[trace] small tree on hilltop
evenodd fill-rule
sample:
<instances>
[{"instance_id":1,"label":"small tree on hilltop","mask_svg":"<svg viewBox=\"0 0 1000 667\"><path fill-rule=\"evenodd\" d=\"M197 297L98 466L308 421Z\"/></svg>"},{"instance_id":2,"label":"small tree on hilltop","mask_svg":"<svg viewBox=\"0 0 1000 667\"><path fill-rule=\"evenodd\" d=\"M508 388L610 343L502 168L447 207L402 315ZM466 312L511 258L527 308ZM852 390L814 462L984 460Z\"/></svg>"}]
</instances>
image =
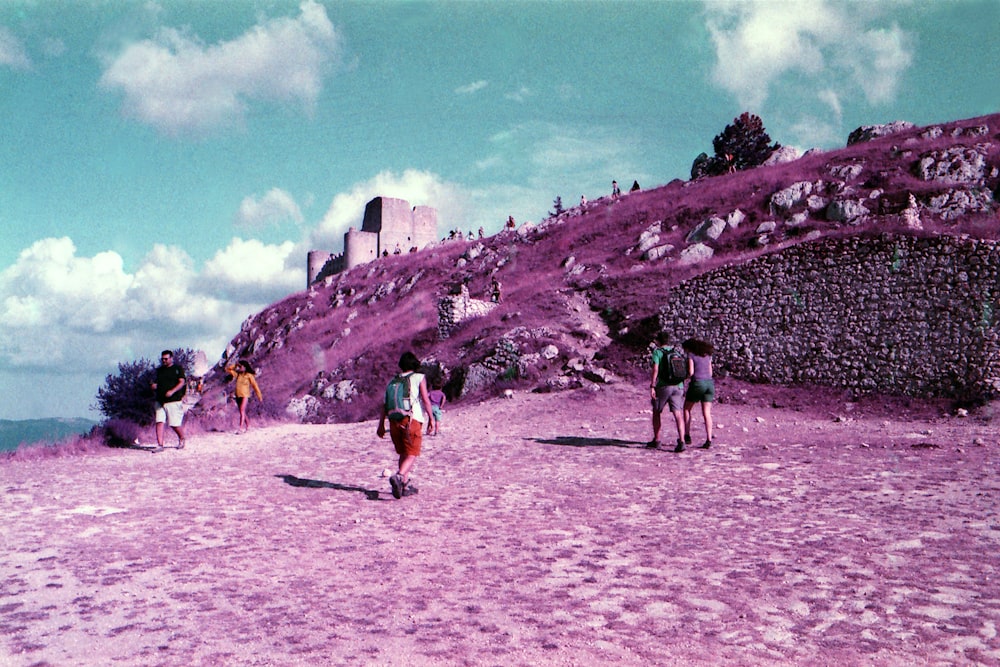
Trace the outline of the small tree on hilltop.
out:
<instances>
[{"instance_id":1,"label":"small tree on hilltop","mask_svg":"<svg viewBox=\"0 0 1000 667\"><path fill-rule=\"evenodd\" d=\"M769 137L759 116L745 111L712 140L716 158L722 158L728 171L730 166L737 170L743 170L761 165L780 145L776 143L772 145Z\"/></svg>"},{"instance_id":2,"label":"small tree on hilltop","mask_svg":"<svg viewBox=\"0 0 1000 667\"><path fill-rule=\"evenodd\" d=\"M118 364L118 373L106 375L105 385L99 388L96 396L98 409L108 420L123 419L142 426L150 426L153 421L155 406L155 397L151 385L156 379L154 362L144 358L135 361ZM185 371L185 375L189 377L195 353L189 349L174 350L174 363L180 365Z\"/></svg>"},{"instance_id":3,"label":"small tree on hilltop","mask_svg":"<svg viewBox=\"0 0 1000 667\"><path fill-rule=\"evenodd\" d=\"M563 213L565 210L562 203L561 196L557 196L554 201L554 211L549 213L550 217L556 217Z\"/></svg>"},{"instance_id":4,"label":"small tree on hilltop","mask_svg":"<svg viewBox=\"0 0 1000 667\"><path fill-rule=\"evenodd\" d=\"M772 144L770 139L759 116L745 111L713 139L714 155L710 157L703 152L694 161L691 171L692 180L704 176L713 176L735 171L748 169L761 165L775 151L780 148L780 144Z\"/></svg>"}]
</instances>

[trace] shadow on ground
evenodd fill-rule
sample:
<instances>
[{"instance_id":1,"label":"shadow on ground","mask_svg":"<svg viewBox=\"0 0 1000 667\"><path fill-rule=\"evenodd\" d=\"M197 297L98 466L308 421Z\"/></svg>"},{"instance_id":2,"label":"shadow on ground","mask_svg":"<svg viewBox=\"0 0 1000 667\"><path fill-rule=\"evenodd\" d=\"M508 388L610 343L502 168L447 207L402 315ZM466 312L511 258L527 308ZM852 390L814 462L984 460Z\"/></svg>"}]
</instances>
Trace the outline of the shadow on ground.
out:
<instances>
[{"instance_id":1,"label":"shadow on ground","mask_svg":"<svg viewBox=\"0 0 1000 667\"><path fill-rule=\"evenodd\" d=\"M595 438L564 436L547 439L541 438L530 438L526 439L543 444L577 447L618 447L629 448L644 445L644 443L634 441L608 438Z\"/></svg>"},{"instance_id":2,"label":"shadow on ground","mask_svg":"<svg viewBox=\"0 0 1000 667\"><path fill-rule=\"evenodd\" d=\"M380 496L378 490L372 490L361 487L347 485L324 481L300 478L293 475L284 474L275 476L294 487L319 488L328 488L337 490L363 493L368 500L379 500Z\"/></svg>"}]
</instances>

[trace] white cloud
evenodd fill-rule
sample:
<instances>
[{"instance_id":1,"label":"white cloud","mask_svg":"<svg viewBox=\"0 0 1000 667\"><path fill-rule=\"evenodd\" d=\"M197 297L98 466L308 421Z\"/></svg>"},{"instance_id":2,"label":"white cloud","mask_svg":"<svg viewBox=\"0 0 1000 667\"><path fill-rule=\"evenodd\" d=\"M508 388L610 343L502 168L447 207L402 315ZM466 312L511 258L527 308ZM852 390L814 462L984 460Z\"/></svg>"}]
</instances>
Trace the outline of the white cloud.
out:
<instances>
[{"instance_id":1,"label":"white cloud","mask_svg":"<svg viewBox=\"0 0 1000 667\"><path fill-rule=\"evenodd\" d=\"M296 257L291 241L277 246L235 239L198 273L191 258L182 249L156 244L133 272L126 272L122 258L113 251L99 252L92 257L80 256L70 237L42 239L21 252L17 260L0 273L0 372L6 384L35 385L39 373L47 375L47 381L61 388L51 411L80 416L107 374L112 373L120 362L153 357L160 349L186 347L205 350L211 360L217 357L248 315L305 285L305 259ZM38 417L38 400L27 395L5 397L4 417L19 413ZM80 377L90 378L91 384L80 386Z\"/></svg>"},{"instance_id":2,"label":"white cloud","mask_svg":"<svg viewBox=\"0 0 1000 667\"><path fill-rule=\"evenodd\" d=\"M305 287L306 274L304 253L297 251L296 244L290 241L277 245L267 245L256 239L245 240L235 237L228 247L220 251L206 263L201 277L204 282L203 291L226 294L230 296L243 295L245 299L268 303Z\"/></svg>"},{"instance_id":3,"label":"white cloud","mask_svg":"<svg viewBox=\"0 0 1000 667\"><path fill-rule=\"evenodd\" d=\"M25 70L31 68L31 62L27 53L19 39L3 26L0 26L0 67L5 66L17 70Z\"/></svg>"},{"instance_id":4,"label":"white cloud","mask_svg":"<svg viewBox=\"0 0 1000 667\"><path fill-rule=\"evenodd\" d=\"M870 103L879 104L891 102L896 96L900 75L912 64L912 54L909 35L895 25L888 29L874 29L858 34L852 43L852 48L843 53L854 75L855 82L861 87Z\"/></svg>"},{"instance_id":5,"label":"white cloud","mask_svg":"<svg viewBox=\"0 0 1000 667\"><path fill-rule=\"evenodd\" d=\"M479 80L466 85L456 88L454 92L457 94L471 94L483 89L488 86L488 82L484 80Z\"/></svg>"},{"instance_id":6,"label":"white cloud","mask_svg":"<svg viewBox=\"0 0 1000 667\"><path fill-rule=\"evenodd\" d=\"M237 226L253 229L260 228L290 220L300 224L304 219L299 206L288 192L278 188L273 188L262 197L248 196L242 201L234 221Z\"/></svg>"},{"instance_id":7,"label":"white cloud","mask_svg":"<svg viewBox=\"0 0 1000 667\"><path fill-rule=\"evenodd\" d=\"M505 99L521 103L525 102L526 100L534 94L528 87L522 87L517 90L510 92L504 95Z\"/></svg>"},{"instance_id":8,"label":"white cloud","mask_svg":"<svg viewBox=\"0 0 1000 667\"><path fill-rule=\"evenodd\" d=\"M425 205L438 209L438 230L451 228L463 221L467 207L467 198L457 184L449 183L432 173L409 168L400 175L387 171L382 172L367 181L357 184L348 192L336 195L322 220L312 234L310 241L311 248L339 252L343 251L343 235L349 227L361 228L365 205L376 196L392 197L407 200L412 206Z\"/></svg>"},{"instance_id":9,"label":"white cloud","mask_svg":"<svg viewBox=\"0 0 1000 667\"><path fill-rule=\"evenodd\" d=\"M865 22L880 20L879 11L891 11L891 6L884 9L867 7L859 3L835 3L827 0L765 1L706 2L706 22L715 47L717 60L713 73L716 84L734 94L742 108L758 109L765 103L773 86L786 74L795 73L818 91L836 89L842 93L861 87L869 103L883 103L891 100L895 94L898 78L911 62L908 36L896 26L888 29L866 27Z\"/></svg>"},{"instance_id":10,"label":"white cloud","mask_svg":"<svg viewBox=\"0 0 1000 667\"><path fill-rule=\"evenodd\" d=\"M338 50L338 37L322 6L313 0L301 3L299 17L267 20L231 41L209 46L177 29L164 28L153 38L130 44L110 59L100 81L103 88L123 91L125 113L169 134L203 131L242 120L248 102L255 100L283 102L296 101L311 110L321 90L322 77Z\"/></svg>"},{"instance_id":11,"label":"white cloud","mask_svg":"<svg viewBox=\"0 0 1000 667\"><path fill-rule=\"evenodd\" d=\"M828 106L838 122L839 122L842 117L842 107L838 93L831 89L825 89L818 92L817 95L818 99Z\"/></svg>"}]
</instances>

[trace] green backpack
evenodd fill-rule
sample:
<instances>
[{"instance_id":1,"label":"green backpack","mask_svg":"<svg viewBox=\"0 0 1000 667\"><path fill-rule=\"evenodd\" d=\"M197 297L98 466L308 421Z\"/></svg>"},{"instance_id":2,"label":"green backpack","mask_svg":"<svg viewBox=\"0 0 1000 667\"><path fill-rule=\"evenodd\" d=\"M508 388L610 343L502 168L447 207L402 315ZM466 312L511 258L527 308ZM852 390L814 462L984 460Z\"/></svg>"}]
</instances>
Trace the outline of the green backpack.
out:
<instances>
[{"instance_id":1,"label":"green backpack","mask_svg":"<svg viewBox=\"0 0 1000 667\"><path fill-rule=\"evenodd\" d=\"M675 385L680 384L686 380L688 376L688 365L686 355L679 351L673 347L664 347L658 370L658 383L662 385Z\"/></svg>"},{"instance_id":2,"label":"green backpack","mask_svg":"<svg viewBox=\"0 0 1000 667\"><path fill-rule=\"evenodd\" d=\"M385 407L387 415L390 421L399 422L413 415L410 385L412 374L407 375L397 375L388 383L385 394Z\"/></svg>"}]
</instances>

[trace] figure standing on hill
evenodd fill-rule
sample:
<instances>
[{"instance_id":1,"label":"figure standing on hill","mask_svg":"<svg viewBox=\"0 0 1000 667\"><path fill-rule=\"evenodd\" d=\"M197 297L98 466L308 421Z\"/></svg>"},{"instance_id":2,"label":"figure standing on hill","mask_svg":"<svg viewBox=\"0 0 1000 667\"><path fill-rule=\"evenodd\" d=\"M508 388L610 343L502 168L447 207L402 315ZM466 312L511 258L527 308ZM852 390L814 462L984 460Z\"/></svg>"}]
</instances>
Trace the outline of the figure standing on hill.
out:
<instances>
[{"instance_id":1,"label":"figure standing on hill","mask_svg":"<svg viewBox=\"0 0 1000 667\"><path fill-rule=\"evenodd\" d=\"M252 390L257 396L258 400L262 400L262 393L256 380L254 371L248 361L243 360L234 365L229 365L224 370L236 380L234 395L239 412L239 425L236 433L246 432L250 428L247 413L248 404Z\"/></svg>"},{"instance_id":2,"label":"figure standing on hill","mask_svg":"<svg viewBox=\"0 0 1000 667\"><path fill-rule=\"evenodd\" d=\"M630 192L636 192L641 190L641 189L637 181L638 180L634 180L633 184L630 190Z\"/></svg>"},{"instance_id":3,"label":"figure standing on hill","mask_svg":"<svg viewBox=\"0 0 1000 667\"><path fill-rule=\"evenodd\" d=\"M491 283L491 298L494 303L500 304L503 302L502 291L502 285L500 281L494 276Z\"/></svg>"},{"instance_id":4,"label":"figure standing on hill","mask_svg":"<svg viewBox=\"0 0 1000 667\"><path fill-rule=\"evenodd\" d=\"M661 418L663 409L668 405L674 418L678 436L674 452L679 453L684 451L684 442L686 425L684 415L684 382L688 361L682 353L674 347L667 345L669 338L665 331L659 331L651 353L652 374L650 386L650 393L652 408L653 439L647 444L647 448L656 449L660 447L659 437L662 423Z\"/></svg>"},{"instance_id":5,"label":"figure standing on hill","mask_svg":"<svg viewBox=\"0 0 1000 667\"><path fill-rule=\"evenodd\" d=\"M711 409L715 394L715 389L712 368L712 355L715 348L709 343L692 338L685 341L682 345L683 349L688 353L688 369L691 379L685 397L684 411L685 427L685 443L691 443L691 412L694 405L700 403L706 426L707 438L701 448L707 449L712 445L713 427Z\"/></svg>"},{"instance_id":6,"label":"figure standing on hill","mask_svg":"<svg viewBox=\"0 0 1000 667\"><path fill-rule=\"evenodd\" d=\"M618 200L621 195L620 189L616 180L612 180L612 200Z\"/></svg>"},{"instance_id":7,"label":"figure standing on hill","mask_svg":"<svg viewBox=\"0 0 1000 667\"><path fill-rule=\"evenodd\" d=\"M157 448L152 451L157 452L164 450L165 423L169 424L178 437L177 449L183 449L185 445L185 436L183 428L183 407L182 400L186 392L186 382L184 370L181 366L174 364L173 352L169 350L162 350L161 355L161 365L156 368L155 382L150 384L156 396L155 424Z\"/></svg>"},{"instance_id":8,"label":"figure standing on hill","mask_svg":"<svg viewBox=\"0 0 1000 667\"><path fill-rule=\"evenodd\" d=\"M587 200L585 196L586 195L581 195L580 202L580 206L584 208L587 204Z\"/></svg>"},{"instance_id":9,"label":"figure standing on hill","mask_svg":"<svg viewBox=\"0 0 1000 667\"><path fill-rule=\"evenodd\" d=\"M394 377L387 385L377 432L378 438L384 438L386 431L385 421L389 419L389 433L399 460L398 472L389 478L393 498L417 494L417 488L409 483L409 474L421 451L423 428L425 421L430 426L435 426L435 420L429 398L425 375L418 372L421 361L411 352L407 351L400 357L399 366L402 372Z\"/></svg>"},{"instance_id":10,"label":"figure standing on hill","mask_svg":"<svg viewBox=\"0 0 1000 667\"><path fill-rule=\"evenodd\" d=\"M446 401L446 396L443 390L443 383L440 376L435 376L431 383L432 388L428 395L431 407L431 412L434 418L433 426L429 423L427 427L427 434L436 436L439 432L439 429L443 414L443 408Z\"/></svg>"}]
</instances>

